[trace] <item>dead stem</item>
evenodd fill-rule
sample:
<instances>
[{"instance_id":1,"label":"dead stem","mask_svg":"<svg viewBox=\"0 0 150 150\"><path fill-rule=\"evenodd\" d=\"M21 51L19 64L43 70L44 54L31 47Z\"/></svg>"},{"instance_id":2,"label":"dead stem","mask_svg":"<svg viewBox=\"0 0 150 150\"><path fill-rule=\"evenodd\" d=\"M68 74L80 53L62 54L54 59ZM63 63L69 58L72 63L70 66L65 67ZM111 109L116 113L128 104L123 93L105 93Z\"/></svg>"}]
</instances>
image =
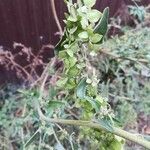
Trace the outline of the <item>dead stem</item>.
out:
<instances>
[{"instance_id":1,"label":"dead stem","mask_svg":"<svg viewBox=\"0 0 150 150\"><path fill-rule=\"evenodd\" d=\"M50 0L52 10L54 17L55 20L58 28L61 36L63 35L63 31L61 27L60 22L58 18L58 16L56 10L55 4L54 0Z\"/></svg>"}]
</instances>

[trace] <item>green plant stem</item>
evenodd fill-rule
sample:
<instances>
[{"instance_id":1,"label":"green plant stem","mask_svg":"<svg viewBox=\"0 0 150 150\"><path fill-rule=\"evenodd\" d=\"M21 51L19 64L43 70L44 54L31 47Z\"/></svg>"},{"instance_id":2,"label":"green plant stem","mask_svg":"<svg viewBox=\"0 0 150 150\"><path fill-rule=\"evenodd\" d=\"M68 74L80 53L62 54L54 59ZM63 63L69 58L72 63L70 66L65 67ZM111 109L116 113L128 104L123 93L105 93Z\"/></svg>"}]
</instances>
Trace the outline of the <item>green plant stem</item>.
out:
<instances>
[{"instance_id":1,"label":"green plant stem","mask_svg":"<svg viewBox=\"0 0 150 150\"><path fill-rule=\"evenodd\" d=\"M96 123L91 121L75 120L60 119L54 118L54 119L46 117L42 112L38 103L37 101L35 104L35 105L37 109L39 116L41 120L53 123L58 123L66 125L83 126L84 126L97 129L99 130L103 130L107 132L109 132L111 131L109 131L105 128L100 123ZM111 132L112 133L125 139L129 140L138 144L148 149L150 149L150 142L146 140L140 135L136 135L123 130L119 128L113 127L113 130Z\"/></svg>"}]
</instances>

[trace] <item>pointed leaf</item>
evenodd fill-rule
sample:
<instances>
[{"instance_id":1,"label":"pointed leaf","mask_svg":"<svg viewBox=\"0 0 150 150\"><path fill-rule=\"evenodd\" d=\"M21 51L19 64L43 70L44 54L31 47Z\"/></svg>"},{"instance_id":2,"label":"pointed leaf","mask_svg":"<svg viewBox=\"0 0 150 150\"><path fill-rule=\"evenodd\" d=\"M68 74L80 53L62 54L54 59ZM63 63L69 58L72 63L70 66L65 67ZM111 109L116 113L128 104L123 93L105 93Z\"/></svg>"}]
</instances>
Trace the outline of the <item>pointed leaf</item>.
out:
<instances>
[{"instance_id":1,"label":"pointed leaf","mask_svg":"<svg viewBox=\"0 0 150 150\"><path fill-rule=\"evenodd\" d=\"M91 36L90 37L90 41L93 43L97 43L101 40L103 36L97 33Z\"/></svg>"},{"instance_id":2,"label":"pointed leaf","mask_svg":"<svg viewBox=\"0 0 150 150\"><path fill-rule=\"evenodd\" d=\"M89 102L95 110L97 112L98 112L100 107L98 103L97 104L96 100L88 96L86 96L86 89L87 85L86 78L83 78L80 82L77 88L77 97L81 99L83 99Z\"/></svg>"},{"instance_id":3,"label":"pointed leaf","mask_svg":"<svg viewBox=\"0 0 150 150\"><path fill-rule=\"evenodd\" d=\"M101 35L105 36L106 32L107 32L108 24L109 12L109 8L108 7L104 9L103 14L99 22L96 26L94 30L94 33L97 33Z\"/></svg>"},{"instance_id":4,"label":"pointed leaf","mask_svg":"<svg viewBox=\"0 0 150 150\"><path fill-rule=\"evenodd\" d=\"M83 78L80 82L77 87L77 89L76 93L78 98L83 99L85 98L86 89L87 83L86 82L86 78Z\"/></svg>"},{"instance_id":5,"label":"pointed leaf","mask_svg":"<svg viewBox=\"0 0 150 150\"><path fill-rule=\"evenodd\" d=\"M86 95L85 100L86 100L90 103L97 113L99 111L100 107L100 106L96 100L87 96Z\"/></svg>"}]
</instances>

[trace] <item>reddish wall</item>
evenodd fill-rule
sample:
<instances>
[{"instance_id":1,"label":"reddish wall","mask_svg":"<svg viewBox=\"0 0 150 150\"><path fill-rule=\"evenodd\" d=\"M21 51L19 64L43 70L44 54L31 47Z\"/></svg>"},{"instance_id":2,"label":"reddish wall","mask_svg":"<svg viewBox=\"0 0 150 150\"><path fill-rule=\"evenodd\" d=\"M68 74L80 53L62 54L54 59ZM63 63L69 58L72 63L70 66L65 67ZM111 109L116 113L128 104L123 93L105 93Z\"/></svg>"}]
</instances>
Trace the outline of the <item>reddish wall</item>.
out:
<instances>
[{"instance_id":1,"label":"reddish wall","mask_svg":"<svg viewBox=\"0 0 150 150\"><path fill-rule=\"evenodd\" d=\"M55 35L54 34L57 30L57 29L52 13L50 4L50 0L1 0L0 5L0 45L3 45L11 48L13 41L20 42L26 45L27 46L31 46L37 49L43 44L45 44L50 43L55 44L57 40ZM111 7L110 8L110 13L112 17L121 6L123 4L127 4L131 3L131 0L97 0L96 8L100 10L102 10L107 6ZM64 19L63 14L65 10L65 6L63 0L55 0L56 4L57 10L58 15L62 23L63 17ZM146 4L150 3L150 0L142 0L142 4ZM41 41L39 36L43 36L43 40Z\"/></svg>"},{"instance_id":2,"label":"reddish wall","mask_svg":"<svg viewBox=\"0 0 150 150\"><path fill-rule=\"evenodd\" d=\"M12 46L14 41L16 42L23 43L25 46L34 48L34 51L37 52L40 47L44 44L56 44L59 39L55 34L58 30L52 14L52 12L50 4L50 0L1 0L0 5L0 46L2 45L3 46L7 49L12 49ZM107 6L110 7L110 13L112 17L124 3L126 6L127 4L131 4L131 0L97 0L96 7L97 9L102 10ZM63 0L55 0L58 16L61 21L61 24L63 24L64 12L66 10L66 6L64 4ZM1 67L0 69L0 76L1 76L0 80L4 79L6 77L5 72ZM142 0L142 3L146 5L150 3L150 0ZM40 38L42 35L43 39L41 40Z\"/></svg>"}]
</instances>

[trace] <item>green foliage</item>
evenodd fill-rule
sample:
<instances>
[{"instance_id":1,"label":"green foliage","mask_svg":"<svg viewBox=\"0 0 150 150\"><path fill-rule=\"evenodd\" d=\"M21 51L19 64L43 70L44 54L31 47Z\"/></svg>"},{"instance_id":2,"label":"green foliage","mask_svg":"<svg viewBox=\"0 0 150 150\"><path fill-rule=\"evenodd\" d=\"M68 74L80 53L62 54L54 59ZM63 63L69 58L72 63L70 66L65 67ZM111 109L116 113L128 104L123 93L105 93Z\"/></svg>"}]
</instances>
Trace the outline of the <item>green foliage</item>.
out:
<instances>
[{"instance_id":1,"label":"green foliage","mask_svg":"<svg viewBox=\"0 0 150 150\"><path fill-rule=\"evenodd\" d=\"M144 6L128 6L129 8L130 14L134 16L134 17L138 17L137 18L140 22L144 21L145 16L146 14L146 10Z\"/></svg>"},{"instance_id":2,"label":"green foliage","mask_svg":"<svg viewBox=\"0 0 150 150\"><path fill-rule=\"evenodd\" d=\"M118 150L123 150L123 146L122 146L124 142L121 138L121 141L116 140L111 143L109 148L107 149Z\"/></svg>"},{"instance_id":3,"label":"green foliage","mask_svg":"<svg viewBox=\"0 0 150 150\"><path fill-rule=\"evenodd\" d=\"M82 69L86 70L86 66L80 64L86 64L86 57L81 57L87 53L86 51L95 51L94 46L96 43L100 43L100 42L106 33L107 29L108 15L109 10L107 7L104 11L102 15L99 11L91 8L95 2L94 0L92 4L91 1L85 1L78 3L80 2L74 4L70 1L66 1L70 15L66 13L66 20L63 21L66 23L66 27L64 35L62 39L59 43L55 48L55 49L58 53L59 57L64 61L65 66L63 76L65 76L56 83L58 84L67 90L75 90L78 84L76 96L82 101L82 107L87 110L87 106L90 107L87 103L91 104L91 109L90 110L91 112L93 108L93 114L94 116L94 111L99 112L102 105L96 98L90 97L91 93L89 94L87 90L87 88L95 89L97 79L95 79L96 82L91 84L91 85L86 83L89 79L86 80L85 76L83 71L81 71ZM74 59L77 61L73 61L73 66L71 63ZM95 93L95 97L99 96L97 95L99 94ZM101 45L97 44L97 48ZM83 116L87 116L83 112ZM95 23L99 21L98 25ZM78 53L82 53L79 56ZM74 100L71 97L72 101ZM83 80L80 79L84 78Z\"/></svg>"},{"instance_id":4,"label":"green foliage","mask_svg":"<svg viewBox=\"0 0 150 150\"><path fill-rule=\"evenodd\" d=\"M109 14L109 10L107 7L104 11L103 14L97 10L91 8L95 3L97 1L91 0L93 1L87 1L84 1L84 3L78 1L78 3L73 4L70 2L66 1L70 15L68 14L66 14L66 20L63 21L66 23L66 26L64 34L62 38L55 48L56 52L63 50L65 50L65 47L63 46L71 46L67 48L71 48L77 42L88 42L88 39L92 39L89 41L91 45L93 45L101 41L102 43L102 37L105 36L105 35L107 31L107 27ZM85 6L84 4L85 2ZM81 7L80 5L81 3Z\"/></svg>"},{"instance_id":5,"label":"green foliage","mask_svg":"<svg viewBox=\"0 0 150 150\"><path fill-rule=\"evenodd\" d=\"M121 122L123 126L134 126L137 119L139 113L144 112L146 116L150 113L149 96L150 89L149 82L150 73L149 75L150 67L150 50L149 52L150 43L148 42L150 38L150 33L149 35L150 29L148 28L144 28L142 29L125 31L127 32L121 37L116 36L106 42L101 46L104 50L105 56L100 54L100 58L95 59L95 67L99 68L99 72L102 72L99 76L100 82L99 87L101 92L103 96L107 97L110 101L115 111L119 121Z\"/></svg>"},{"instance_id":6,"label":"green foliage","mask_svg":"<svg viewBox=\"0 0 150 150\"><path fill-rule=\"evenodd\" d=\"M83 0L84 4L88 7L93 7L95 5L96 1L97 0Z\"/></svg>"}]
</instances>

